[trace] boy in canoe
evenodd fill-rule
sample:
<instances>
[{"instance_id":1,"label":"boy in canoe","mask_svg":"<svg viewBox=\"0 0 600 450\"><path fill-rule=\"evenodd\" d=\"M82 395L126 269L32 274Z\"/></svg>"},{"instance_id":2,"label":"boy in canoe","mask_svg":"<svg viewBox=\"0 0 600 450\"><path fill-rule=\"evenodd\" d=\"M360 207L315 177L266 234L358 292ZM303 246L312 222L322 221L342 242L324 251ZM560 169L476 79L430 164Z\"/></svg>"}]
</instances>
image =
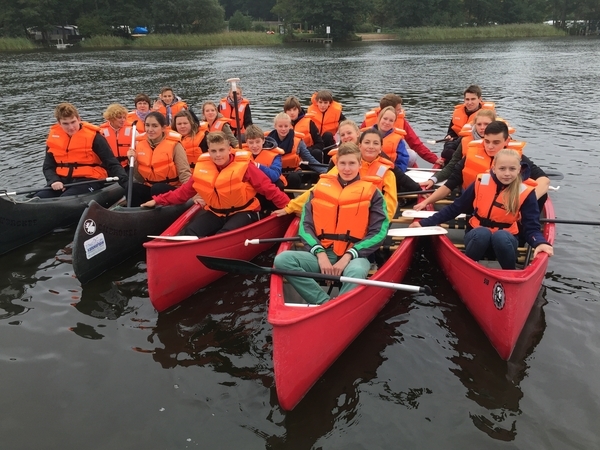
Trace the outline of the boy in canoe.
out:
<instances>
[{"instance_id":1,"label":"boy in canoe","mask_svg":"<svg viewBox=\"0 0 600 450\"><path fill-rule=\"evenodd\" d=\"M462 104L455 106L451 121L445 138L444 148L442 152L442 157L447 162L451 159L452 155L460 143L459 134L465 124L469 122L472 115L480 109L488 109L495 110L495 105L491 102L484 102L482 99L482 89L477 85L471 85L465 89L463 95L465 100Z\"/></svg>"},{"instance_id":2,"label":"boy in canoe","mask_svg":"<svg viewBox=\"0 0 600 450\"><path fill-rule=\"evenodd\" d=\"M341 103L337 102L333 99L333 94L328 90L321 90L314 93L311 99L311 104L308 109L308 113L312 115L312 119L316 124L323 141L324 148L331 148L336 144L334 136L337 132L340 123L346 119L342 112L342 107Z\"/></svg>"},{"instance_id":3,"label":"boy in canoe","mask_svg":"<svg viewBox=\"0 0 600 450\"><path fill-rule=\"evenodd\" d=\"M273 267L281 269L310 272L319 272L330 275L360 278L366 279L370 266L368 256L378 249L385 238L389 227L389 221L386 211L386 204L382 194L368 177L361 179L359 172L361 165L361 152L355 143L344 143L338 149L336 166L339 174L324 174L310 194L308 202L304 205L299 228L299 236L307 251L285 251L276 256ZM313 304L321 304L331 299L314 279L289 276L285 277L306 302ZM341 295L353 289L357 285L343 282L339 294Z\"/></svg>"},{"instance_id":4,"label":"boy in canoe","mask_svg":"<svg viewBox=\"0 0 600 450\"><path fill-rule=\"evenodd\" d=\"M246 151L231 153L228 139L222 131L207 134L208 152L201 155L196 163L192 177L177 189L157 196L140 206L150 207L184 203L198 194L205 209L193 217L180 234L185 235L193 235L204 237L233 230L255 222L260 218L261 204L255 195L261 194L281 209L289 202L288 196L275 186L263 172L254 164L250 153Z\"/></svg>"},{"instance_id":5,"label":"boy in canoe","mask_svg":"<svg viewBox=\"0 0 600 450\"><path fill-rule=\"evenodd\" d=\"M60 103L55 109L55 117L58 123L51 127L46 143L46 152L43 167L43 172L48 184L53 190L38 191L34 196L45 198L74 195L91 192L100 189L104 186L103 180L108 177L119 177L119 183L123 186L127 186L127 174L115 156L107 141L100 132L100 128L87 122L82 121L75 106L70 103ZM63 185L87 180L91 183L70 187L65 189Z\"/></svg>"},{"instance_id":6,"label":"boy in canoe","mask_svg":"<svg viewBox=\"0 0 600 450\"><path fill-rule=\"evenodd\" d=\"M101 132L109 144L112 150L114 155L124 168L128 171L128 162L127 153L132 144L133 133L131 124L127 124L127 116L128 112L126 108L119 104L115 103L109 105L102 115L107 120L100 127Z\"/></svg>"},{"instance_id":7,"label":"boy in canoe","mask_svg":"<svg viewBox=\"0 0 600 450\"><path fill-rule=\"evenodd\" d=\"M290 117L294 131L300 133L304 136L303 140L311 154L319 161L323 161L323 151L324 147L323 140L315 123L312 119L312 114L307 114L296 97L290 96L285 100L283 108L285 113Z\"/></svg>"}]
</instances>

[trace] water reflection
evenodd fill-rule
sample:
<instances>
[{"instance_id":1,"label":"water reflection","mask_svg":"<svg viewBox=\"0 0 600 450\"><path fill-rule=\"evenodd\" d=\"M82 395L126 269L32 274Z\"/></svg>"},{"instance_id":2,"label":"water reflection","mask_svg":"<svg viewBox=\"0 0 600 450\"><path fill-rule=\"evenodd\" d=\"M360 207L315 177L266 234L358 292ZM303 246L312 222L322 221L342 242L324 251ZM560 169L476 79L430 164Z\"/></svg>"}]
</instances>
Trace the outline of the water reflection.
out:
<instances>
[{"instance_id":1,"label":"water reflection","mask_svg":"<svg viewBox=\"0 0 600 450\"><path fill-rule=\"evenodd\" d=\"M524 395L519 383L526 377L529 366L528 359L542 339L546 325L543 307L546 303L546 288L542 287L510 358L507 362L501 359L475 320L446 281L440 268L433 267L429 273L444 319L437 324L448 331L452 338L448 340L453 352L446 358L456 365L449 369L461 382L467 390L466 397L484 409L470 408L469 415L475 427L494 439L504 441L514 441L517 435L517 419L522 413L519 404ZM431 248L425 248L425 259L434 258Z\"/></svg>"}]
</instances>

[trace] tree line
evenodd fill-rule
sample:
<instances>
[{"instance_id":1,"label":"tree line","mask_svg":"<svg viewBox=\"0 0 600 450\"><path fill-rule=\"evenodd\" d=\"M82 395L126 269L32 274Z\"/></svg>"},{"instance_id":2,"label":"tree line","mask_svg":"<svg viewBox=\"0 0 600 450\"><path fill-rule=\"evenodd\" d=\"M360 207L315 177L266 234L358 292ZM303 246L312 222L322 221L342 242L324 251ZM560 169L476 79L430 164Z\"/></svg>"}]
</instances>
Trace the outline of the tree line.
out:
<instances>
[{"instance_id":1,"label":"tree line","mask_svg":"<svg viewBox=\"0 0 600 450\"><path fill-rule=\"evenodd\" d=\"M432 26L464 26L518 23L540 23L545 20L555 20L558 26L566 27L570 20L600 21L600 0L348 0L17 0L0 0L0 35L7 37L28 36L28 30L48 31L59 25L77 25L83 35L115 34L128 27L144 26L157 33L212 33L222 31L226 25L225 21L235 16L234 27L250 28L253 21L279 21L291 29L295 26L322 32L329 25L334 37L346 37L355 32L368 32L380 28L394 28Z\"/></svg>"}]
</instances>

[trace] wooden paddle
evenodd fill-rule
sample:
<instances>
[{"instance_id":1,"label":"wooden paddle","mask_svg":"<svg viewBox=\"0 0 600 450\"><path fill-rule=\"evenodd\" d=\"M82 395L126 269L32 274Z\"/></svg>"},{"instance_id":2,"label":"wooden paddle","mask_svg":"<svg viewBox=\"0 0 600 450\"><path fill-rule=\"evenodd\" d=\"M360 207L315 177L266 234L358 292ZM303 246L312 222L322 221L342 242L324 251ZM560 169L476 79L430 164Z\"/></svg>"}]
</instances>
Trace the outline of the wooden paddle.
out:
<instances>
[{"instance_id":1,"label":"wooden paddle","mask_svg":"<svg viewBox=\"0 0 600 450\"><path fill-rule=\"evenodd\" d=\"M431 294L431 289L428 285L422 286L418 286L364 279L330 275L308 272L287 270L260 266L254 264L250 262L236 259L211 257L202 255L197 255L198 260L211 270L231 273L257 275L271 274L309 278L317 280L324 280L335 281L344 283L347 282L356 284L373 286L410 292Z\"/></svg>"},{"instance_id":2,"label":"wooden paddle","mask_svg":"<svg viewBox=\"0 0 600 450\"><path fill-rule=\"evenodd\" d=\"M412 237L432 235L439 235L448 233L447 229L437 226L430 227L410 228L390 228L387 234L388 236L397 237ZM244 243L245 246L252 245L256 245L270 243L275 243L299 241L300 237L295 236L295 237L274 238L256 239L246 239Z\"/></svg>"},{"instance_id":3,"label":"wooden paddle","mask_svg":"<svg viewBox=\"0 0 600 450\"><path fill-rule=\"evenodd\" d=\"M120 177L108 177L108 178L90 181L90 180L72 183L63 185L63 188L65 188L97 182L113 183L118 181ZM23 191L13 192L6 192L0 193L0 197L7 196L20 195L34 193L41 191L52 190L52 186L47 186L40 188L27 190Z\"/></svg>"},{"instance_id":4,"label":"wooden paddle","mask_svg":"<svg viewBox=\"0 0 600 450\"><path fill-rule=\"evenodd\" d=\"M241 129L240 124L238 108L237 93L237 87L236 83L241 80L238 78L231 78L226 80L227 82L231 84L231 89L233 96L233 101L234 111L236 126L236 136L238 140L238 145L239 149L242 149Z\"/></svg>"},{"instance_id":5,"label":"wooden paddle","mask_svg":"<svg viewBox=\"0 0 600 450\"><path fill-rule=\"evenodd\" d=\"M134 165L135 157L131 156L129 159L128 187L127 190L127 207L130 208L132 201L132 196L134 172ZM138 121L136 119L132 124L132 131L131 148L135 150L136 140L137 127L136 126Z\"/></svg>"}]
</instances>

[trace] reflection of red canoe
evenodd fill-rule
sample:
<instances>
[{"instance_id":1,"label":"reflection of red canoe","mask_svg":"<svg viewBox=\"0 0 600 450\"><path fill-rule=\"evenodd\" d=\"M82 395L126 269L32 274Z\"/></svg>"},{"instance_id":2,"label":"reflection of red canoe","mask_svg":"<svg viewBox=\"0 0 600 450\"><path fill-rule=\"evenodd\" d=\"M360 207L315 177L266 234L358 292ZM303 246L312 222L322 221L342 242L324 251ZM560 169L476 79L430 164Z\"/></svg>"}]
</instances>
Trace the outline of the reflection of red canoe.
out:
<instances>
[{"instance_id":1,"label":"reflection of red canoe","mask_svg":"<svg viewBox=\"0 0 600 450\"><path fill-rule=\"evenodd\" d=\"M291 220L290 216L279 217L271 216L245 227L229 232L191 241L169 241L157 239L144 244L146 251L148 286L150 299L154 307L160 312L180 302L210 283L224 275L224 273L212 271L199 264L195 255L200 254L221 257L231 257L244 260L250 260L273 244L268 244L244 246L245 239L281 237ZM164 236L175 236L202 207L195 205L182 215L168 228L161 234Z\"/></svg>"},{"instance_id":2,"label":"reflection of red canoe","mask_svg":"<svg viewBox=\"0 0 600 450\"><path fill-rule=\"evenodd\" d=\"M379 287L360 286L348 293L320 306L310 307L305 305L284 303L284 284L281 276L272 275L268 319L273 328L273 359L276 389L280 405L286 410L291 410L346 348L386 304L395 291ZM416 246L416 238L406 238L371 279L382 281L399 282L406 273ZM289 227L285 237L296 236L298 227L298 218ZM279 252L290 249L292 244L288 242L281 245Z\"/></svg>"},{"instance_id":3,"label":"reflection of red canoe","mask_svg":"<svg viewBox=\"0 0 600 450\"><path fill-rule=\"evenodd\" d=\"M438 260L447 278L481 327L488 338L501 357L506 360L510 357L515 345L542 285L549 259L545 253L541 253L524 269L511 270L491 269L473 261L463 254L446 235L432 237ZM543 229L544 238L553 244L555 236L555 224L545 223ZM555 218L554 209L549 199L545 202L544 215L548 218Z\"/></svg>"}]
</instances>

